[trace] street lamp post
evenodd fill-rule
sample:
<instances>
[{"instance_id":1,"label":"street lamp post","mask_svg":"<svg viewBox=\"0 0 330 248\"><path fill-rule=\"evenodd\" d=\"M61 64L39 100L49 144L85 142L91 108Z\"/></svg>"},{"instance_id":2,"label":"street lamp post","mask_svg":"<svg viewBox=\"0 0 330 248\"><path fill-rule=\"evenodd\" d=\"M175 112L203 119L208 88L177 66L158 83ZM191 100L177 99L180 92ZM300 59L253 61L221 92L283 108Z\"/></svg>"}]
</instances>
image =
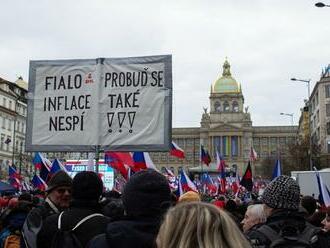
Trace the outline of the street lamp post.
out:
<instances>
[{"instance_id":1,"label":"street lamp post","mask_svg":"<svg viewBox=\"0 0 330 248\"><path fill-rule=\"evenodd\" d=\"M292 127L294 122L293 119L293 115L295 114L291 113L280 113L280 115L284 115L292 117L291 118L291 125Z\"/></svg>"},{"instance_id":2,"label":"street lamp post","mask_svg":"<svg viewBox=\"0 0 330 248\"><path fill-rule=\"evenodd\" d=\"M311 109L310 92L310 85L311 79L307 80L299 79L295 78L291 78L292 81L295 81L307 83L308 93L308 99L307 103L308 109L308 119L309 137L309 166L311 171L313 170L312 153L312 140L311 119Z\"/></svg>"},{"instance_id":3,"label":"street lamp post","mask_svg":"<svg viewBox=\"0 0 330 248\"><path fill-rule=\"evenodd\" d=\"M15 100L15 104L14 107L15 111L14 122L13 139L13 144L12 159L12 166L14 165L15 149L15 145L16 139L15 141L16 135L16 129L17 115L18 115L17 111L17 107L18 101L20 98L18 95ZM21 173L21 171L18 172Z\"/></svg>"}]
</instances>

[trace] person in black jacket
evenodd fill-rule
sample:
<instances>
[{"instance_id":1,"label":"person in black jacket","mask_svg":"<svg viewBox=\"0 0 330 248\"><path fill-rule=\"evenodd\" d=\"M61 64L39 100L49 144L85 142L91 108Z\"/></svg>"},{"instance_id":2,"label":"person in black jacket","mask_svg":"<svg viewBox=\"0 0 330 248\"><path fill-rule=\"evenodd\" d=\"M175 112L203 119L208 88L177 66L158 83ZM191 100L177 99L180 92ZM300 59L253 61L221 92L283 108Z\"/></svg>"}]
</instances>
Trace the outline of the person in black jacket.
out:
<instances>
[{"instance_id":1,"label":"person in black jacket","mask_svg":"<svg viewBox=\"0 0 330 248\"><path fill-rule=\"evenodd\" d=\"M89 171L79 172L74 178L72 186L72 198L71 207L67 210L64 211L61 217L61 230L72 230L75 225L81 220L87 216L97 213L101 213L101 208L99 201L103 191L103 183L96 173ZM85 247L90 240L95 236L104 232L109 219L101 214L88 220L82 224L74 232L83 247ZM38 248L45 247L51 247L53 239L58 231L58 224L59 214L50 216L46 219L37 239Z\"/></svg>"},{"instance_id":2,"label":"person in black jacket","mask_svg":"<svg viewBox=\"0 0 330 248\"><path fill-rule=\"evenodd\" d=\"M107 228L106 233L95 238L90 242L89 248L105 247L114 248L150 248L156 246L156 237L158 233L162 217L171 204L171 194L168 182L164 176L154 170L148 169L137 173L132 176L125 186L122 197L126 216L121 220L110 223Z\"/></svg>"},{"instance_id":3,"label":"person in black jacket","mask_svg":"<svg viewBox=\"0 0 330 248\"><path fill-rule=\"evenodd\" d=\"M27 217L23 226L23 234L25 241L29 247L36 248L37 246L36 242L37 236L41 229L44 221L48 216L58 213L69 207L71 196L72 179L67 173L63 171L59 171L53 175L48 183L48 187L46 191L46 197L45 201L42 205L35 208L31 210Z\"/></svg>"},{"instance_id":4,"label":"person in black jacket","mask_svg":"<svg viewBox=\"0 0 330 248\"><path fill-rule=\"evenodd\" d=\"M293 245L299 242L308 244L312 247L322 248L323 247L320 243L319 236L321 230L308 223L305 219L303 213L299 212L300 190L298 183L292 178L285 176L280 176L273 180L266 188L261 198L267 218L267 220L265 224L256 229L251 230L247 235L253 247L268 247L275 242L285 242L285 245L280 247L295 247Z\"/></svg>"}]
</instances>

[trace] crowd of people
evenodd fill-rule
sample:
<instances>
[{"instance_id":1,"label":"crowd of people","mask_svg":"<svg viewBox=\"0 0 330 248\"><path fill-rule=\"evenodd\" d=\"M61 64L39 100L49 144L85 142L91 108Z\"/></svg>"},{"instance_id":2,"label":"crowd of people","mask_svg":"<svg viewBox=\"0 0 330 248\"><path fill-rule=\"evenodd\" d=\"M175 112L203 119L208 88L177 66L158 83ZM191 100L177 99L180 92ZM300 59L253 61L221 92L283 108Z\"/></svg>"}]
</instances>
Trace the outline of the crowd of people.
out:
<instances>
[{"instance_id":1,"label":"crowd of people","mask_svg":"<svg viewBox=\"0 0 330 248\"><path fill-rule=\"evenodd\" d=\"M188 191L177 197L171 190L167 178L154 170L148 169L136 173L128 180L122 192L113 191L105 192L102 181L96 173L88 171L78 173L73 179L63 171L58 172L49 180L47 191L34 194L25 192L17 196L3 196L0 200L1 209L0 228L0 248L27 247L31 248L80 247L94 248L98 247L121 248L129 247L188 248L199 247L203 248L288 247L330 247L330 208L320 209L316 200L310 196L301 196L299 186L291 177L280 176L269 183L260 197L255 197L249 201L243 201L238 197L222 195L211 198L194 191Z\"/></svg>"}]
</instances>

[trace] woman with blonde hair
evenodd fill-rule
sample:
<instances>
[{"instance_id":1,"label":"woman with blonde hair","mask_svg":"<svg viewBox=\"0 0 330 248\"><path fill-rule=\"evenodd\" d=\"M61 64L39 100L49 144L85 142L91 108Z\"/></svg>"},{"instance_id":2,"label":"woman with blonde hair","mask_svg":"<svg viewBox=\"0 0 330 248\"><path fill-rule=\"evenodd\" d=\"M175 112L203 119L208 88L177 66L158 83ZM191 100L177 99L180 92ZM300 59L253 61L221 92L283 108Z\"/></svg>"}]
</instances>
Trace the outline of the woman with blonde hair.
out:
<instances>
[{"instance_id":1,"label":"woman with blonde hair","mask_svg":"<svg viewBox=\"0 0 330 248\"><path fill-rule=\"evenodd\" d=\"M251 247L249 242L246 239L235 223L226 212L210 204L199 202L192 202L179 204L175 207L169 210L160 228L157 238L157 247L160 248L247 248Z\"/></svg>"}]
</instances>

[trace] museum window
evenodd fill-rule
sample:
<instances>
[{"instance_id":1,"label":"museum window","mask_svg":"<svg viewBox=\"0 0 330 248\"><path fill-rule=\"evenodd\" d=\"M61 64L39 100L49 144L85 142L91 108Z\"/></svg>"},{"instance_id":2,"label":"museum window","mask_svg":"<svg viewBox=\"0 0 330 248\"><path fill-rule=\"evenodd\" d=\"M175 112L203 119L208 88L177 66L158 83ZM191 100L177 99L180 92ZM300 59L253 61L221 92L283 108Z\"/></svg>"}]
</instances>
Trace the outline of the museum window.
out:
<instances>
[{"instance_id":1,"label":"museum window","mask_svg":"<svg viewBox=\"0 0 330 248\"><path fill-rule=\"evenodd\" d=\"M233 113L234 112L238 112L239 110L239 106L237 102L238 101L234 101L232 104Z\"/></svg>"},{"instance_id":2,"label":"museum window","mask_svg":"<svg viewBox=\"0 0 330 248\"><path fill-rule=\"evenodd\" d=\"M224 106L224 110L225 112L229 112L230 111L230 107L228 101L225 101L223 105Z\"/></svg>"},{"instance_id":3,"label":"museum window","mask_svg":"<svg viewBox=\"0 0 330 248\"><path fill-rule=\"evenodd\" d=\"M330 135L330 122L327 122L327 135Z\"/></svg>"},{"instance_id":4,"label":"museum window","mask_svg":"<svg viewBox=\"0 0 330 248\"><path fill-rule=\"evenodd\" d=\"M3 150L4 148L4 146L5 142L4 144L5 140L5 135L3 134L1 134L1 140L0 149Z\"/></svg>"},{"instance_id":5,"label":"museum window","mask_svg":"<svg viewBox=\"0 0 330 248\"><path fill-rule=\"evenodd\" d=\"M330 104L326 104L326 116L329 117L330 117Z\"/></svg>"},{"instance_id":6,"label":"museum window","mask_svg":"<svg viewBox=\"0 0 330 248\"><path fill-rule=\"evenodd\" d=\"M325 85L325 88L326 98L329 98L330 96L330 83L329 85Z\"/></svg>"},{"instance_id":7,"label":"museum window","mask_svg":"<svg viewBox=\"0 0 330 248\"><path fill-rule=\"evenodd\" d=\"M161 167L161 171L164 175L166 172L166 167L162 166L164 167Z\"/></svg>"},{"instance_id":8,"label":"museum window","mask_svg":"<svg viewBox=\"0 0 330 248\"><path fill-rule=\"evenodd\" d=\"M214 108L215 112L221 112L221 105L219 101L216 101L214 105Z\"/></svg>"}]
</instances>

